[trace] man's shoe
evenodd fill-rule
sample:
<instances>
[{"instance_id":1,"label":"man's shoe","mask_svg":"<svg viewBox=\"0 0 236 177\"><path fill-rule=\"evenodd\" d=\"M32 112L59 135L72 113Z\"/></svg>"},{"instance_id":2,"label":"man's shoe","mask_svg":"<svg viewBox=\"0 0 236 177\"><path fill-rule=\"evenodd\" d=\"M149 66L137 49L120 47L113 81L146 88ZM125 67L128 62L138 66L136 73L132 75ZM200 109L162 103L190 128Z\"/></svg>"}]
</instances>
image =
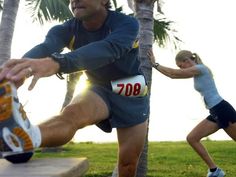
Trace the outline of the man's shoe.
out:
<instances>
[{"instance_id":1,"label":"man's shoe","mask_svg":"<svg viewBox=\"0 0 236 177\"><path fill-rule=\"evenodd\" d=\"M15 86L11 83L8 81L4 80L0 82L0 151L3 157L4 157L25 153L33 152L33 143L30 135L29 134L31 126L31 125L23 109L23 107L19 102L17 95L17 92Z\"/></svg>"},{"instance_id":2,"label":"man's shoe","mask_svg":"<svg viewBox=\"0 0 236 177\"><path fill-rule=\"evenodd\" d=\"M222 169L218 168L217 167L216 171L212 172L211 173L209 169L208 172L207 177L224 177L225 175L225 173Z\"/></svg>"}]
</instances>

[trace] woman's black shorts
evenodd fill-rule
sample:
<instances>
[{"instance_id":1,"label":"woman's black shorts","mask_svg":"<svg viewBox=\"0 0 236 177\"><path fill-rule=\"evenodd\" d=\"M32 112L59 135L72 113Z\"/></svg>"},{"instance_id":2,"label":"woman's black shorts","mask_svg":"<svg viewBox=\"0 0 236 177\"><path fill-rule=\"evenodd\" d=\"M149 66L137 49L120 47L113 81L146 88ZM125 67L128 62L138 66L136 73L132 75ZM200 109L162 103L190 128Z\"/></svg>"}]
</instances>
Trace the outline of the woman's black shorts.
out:
<instances>
[{"instance_id":1,"label":"woman's black shorts","mask_svg":"<svg viewBox=\"0 0 236 177\"><path fill-rule=\"evenodd\" d=\"M229 125L229 123L235 123L236 121L236 112L232 105L226 101L224 100L222 100L222 101L210 109L210 114L207 118L207 120L215 122L219 127L220 128L227 128Z\"/></svg>"}]
</instances>

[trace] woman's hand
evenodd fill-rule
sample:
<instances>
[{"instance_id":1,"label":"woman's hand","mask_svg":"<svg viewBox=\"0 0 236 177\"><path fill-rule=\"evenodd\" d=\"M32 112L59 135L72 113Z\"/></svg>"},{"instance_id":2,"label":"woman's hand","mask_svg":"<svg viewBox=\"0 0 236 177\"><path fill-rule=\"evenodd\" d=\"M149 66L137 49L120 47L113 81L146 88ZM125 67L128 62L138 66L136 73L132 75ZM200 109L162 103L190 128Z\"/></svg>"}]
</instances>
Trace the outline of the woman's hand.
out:
<instances>
[{"instance_id":1,"label":"woman's hand","mask_svg":"<svg viewBox=\"0 0 236 177\"><path fill-rule=\"evenodd\" d=\"M52 75L58 72L59 68L59 64L49 57L45 58L39 59L31 59L27 58L19 59L11 59L4 63L3 68L2 66L2 71L0 71L0 80L6 79L9 80L14 83L18 87L23 84L23 81L31 76L33 76L33 78L30 85L28 89L32 90L37 82L41 77L47 77Z\"/></svg>"},{"instance_id":2,"label":"woman's hand","mask_svg":"<svg viewBox=\"0 0 236 177\"><path fill-rule=\"evenodd\" d=\"M153 53L152 49L150 49L147 54L147 55L151 62L152 66L154 66L156 62L155 61L155 57Z\"/></svg>"}]
</instances>

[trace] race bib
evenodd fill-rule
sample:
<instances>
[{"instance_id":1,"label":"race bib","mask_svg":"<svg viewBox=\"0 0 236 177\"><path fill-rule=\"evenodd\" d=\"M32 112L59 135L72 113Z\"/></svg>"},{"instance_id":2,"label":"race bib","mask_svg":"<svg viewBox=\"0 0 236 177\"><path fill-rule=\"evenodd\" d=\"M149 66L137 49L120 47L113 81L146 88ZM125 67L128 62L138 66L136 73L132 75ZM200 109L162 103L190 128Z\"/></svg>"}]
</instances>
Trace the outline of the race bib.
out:
<instances>
[{"instance_id":1,"label":"race bib","mask_svg":"<svg viewBox=\"0 0 236 177\"><path fill-rule=\"evenodd\" d=\"M148 93L147 92L148 89L145 82L144 76L140 75L136 75L138 76L134 76L120 79L112 81L111 82L113 92L117 93L117 94L129 97L139 97L144 96Z\"/></svg>"}]
</instances>

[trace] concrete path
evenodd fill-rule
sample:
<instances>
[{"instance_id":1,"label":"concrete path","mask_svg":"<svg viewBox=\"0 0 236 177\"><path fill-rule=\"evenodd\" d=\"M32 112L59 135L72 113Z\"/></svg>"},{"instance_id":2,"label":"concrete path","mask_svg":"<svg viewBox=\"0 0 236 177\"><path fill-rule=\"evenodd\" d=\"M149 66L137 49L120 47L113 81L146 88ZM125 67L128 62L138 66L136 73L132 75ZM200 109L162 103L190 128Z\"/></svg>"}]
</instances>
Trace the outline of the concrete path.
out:
<instances>
[{"instance_id":1,"label":"concrete path","mask_svg":"<svg viewBox=\"0 0 236 177\"><path fill-rule=\"evenodd\" d=\"M86 158L43 158L41 159L33 159L26 163L20 164L12 164L7 161L3 159L0 159L0 177L79 177L83 176L88 169L89 166L88 161Z\"/></svg>"}]
</instances>

